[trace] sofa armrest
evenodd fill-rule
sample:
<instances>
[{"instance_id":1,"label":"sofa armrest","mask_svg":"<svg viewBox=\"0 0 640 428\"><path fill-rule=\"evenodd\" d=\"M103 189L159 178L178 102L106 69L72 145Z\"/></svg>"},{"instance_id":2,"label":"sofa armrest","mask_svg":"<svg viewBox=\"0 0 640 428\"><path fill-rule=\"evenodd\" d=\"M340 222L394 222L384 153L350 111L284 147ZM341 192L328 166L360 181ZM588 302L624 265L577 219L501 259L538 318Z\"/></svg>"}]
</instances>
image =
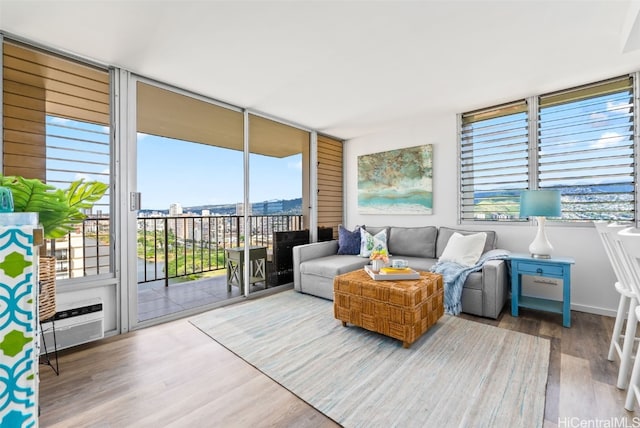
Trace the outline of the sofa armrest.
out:
<instances>
[{"instance_id":1,"label":"sofa armrest","mask_svg":"<svg viewBox=\"0 0 640 428\"><path fill-rule=\"evenodd\" d=\"M299 291L301 291L301 279L300 264L308 260L337 254L338 248L338 240L333 240L331 241L317 242L293 247L293 260L294 282L294 288Z\"/></svg>"},{"instance_id":2,"label":"sofa armrest","mask_svg":"<svg viewBox=\"0 0 640 428\"><path fill-rule=\"evenodd\" d=\"M483 292L483 316L497 319L505 305L508 293L509 278L508 271L508 262L504 260L489 260L483 266L482 272Z\"/></svg>"}]
</instances>

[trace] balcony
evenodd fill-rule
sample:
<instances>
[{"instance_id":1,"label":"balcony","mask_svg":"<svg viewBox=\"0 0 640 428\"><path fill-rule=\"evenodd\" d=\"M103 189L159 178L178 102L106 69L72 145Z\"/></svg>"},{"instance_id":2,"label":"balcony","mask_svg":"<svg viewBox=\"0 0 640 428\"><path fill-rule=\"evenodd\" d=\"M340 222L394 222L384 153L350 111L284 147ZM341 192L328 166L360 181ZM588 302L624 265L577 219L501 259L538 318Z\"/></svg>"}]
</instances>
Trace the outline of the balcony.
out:
<instances>
[{"instance_id":1,"label":"balcony","mask_svg":"<svg viewBox=\"0 0 640 428\"><path fill-rule=\"evenodd\" d=\"M206 216L184 215L139 217L137 221L137 247L138 321L140 322L200 306L204 306L240 296L241 292L236 286L227 290L225 250L248 243L253 246L266 246L268 251L267 270L267 281L256 283L250 287L253 292L279 283L271 263L274 232L296 231L302 229L302 215L277 215L249 216L249 231L244 231L244 216ZM110 219L105 216L87 218L75 232L62 239L47 243L47 252L57 255L56 277L60 279L112 275L110 228Z\"/></svg>"}]
</instances>

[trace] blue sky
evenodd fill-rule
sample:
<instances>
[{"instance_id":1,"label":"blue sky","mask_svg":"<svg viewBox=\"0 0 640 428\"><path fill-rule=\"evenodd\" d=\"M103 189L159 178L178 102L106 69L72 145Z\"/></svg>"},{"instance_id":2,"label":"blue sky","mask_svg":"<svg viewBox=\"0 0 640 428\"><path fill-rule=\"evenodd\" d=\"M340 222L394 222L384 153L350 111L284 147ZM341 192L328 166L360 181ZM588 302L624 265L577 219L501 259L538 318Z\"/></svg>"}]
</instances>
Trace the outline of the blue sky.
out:
<instances>
[{"instance_id":1,"label":"blue sky","mask_svg":"<svg viewBox=\"0 0 640 428\"><path fill-rule=\"evenodd\" d=\"M173 203L179 203L184 207L214 204L229 204L243 201L243 152L144 134L138 134L137 190L142 193L142 209L165 210ZM109 127L47 116L47 182L61 188L66 188L70 181L82 178L88 181L94 180L108 182L109 174ZM250 203L274 199L292 199L302 197L302 158L300 154L280 159L258 155L250 155ZM108 199L106 196L94 209L109 212Z\"/></svg>"},{"instance_id":2,"label":"blue sky","mask_svg":"<svg viewBox=\"0 0 640 428\"><path fill-rule=\"evenodd\" d=\"M168 209L170 203L179 203L184 207L212 204L222 204L243 202L243 152L155 136L140 134L138 138L138 189L142 194L142 209ZM258 155L250 155L250 203L274 199L292 199L302 197L302 173L301 154L280 159Z\"/></svg>"}]
</instances>

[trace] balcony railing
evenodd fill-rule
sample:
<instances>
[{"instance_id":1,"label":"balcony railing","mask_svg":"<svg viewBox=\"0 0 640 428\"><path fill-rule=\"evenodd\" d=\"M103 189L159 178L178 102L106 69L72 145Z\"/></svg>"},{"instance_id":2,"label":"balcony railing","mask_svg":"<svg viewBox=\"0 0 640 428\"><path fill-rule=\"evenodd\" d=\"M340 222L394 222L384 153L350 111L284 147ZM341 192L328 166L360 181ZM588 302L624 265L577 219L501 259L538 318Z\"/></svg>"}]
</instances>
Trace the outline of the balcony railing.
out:
<instances>
[{"instance_id":1,"label":"balcony railing","mask_svg":"<svg viewBox=\"0 0 640 428\"><path fill-rule=\"evenodd\" d=\"M301 215L249 216L249 231L245 233L243 216L198 216L138 217L137 225L138 284L163 280L167 286L171 278L198 276L205 273L225 269L225 249L233 247L243 246L247 241L251 245L260 245L272 248L273 232L298 230L302 229L303 220ZM57 275L58 279L90 276L111 272L110 222L108 217L87 218L79 229L65 238L48 243L47 253L55 253L57 261Z\"/></svg>"}]
</instances>

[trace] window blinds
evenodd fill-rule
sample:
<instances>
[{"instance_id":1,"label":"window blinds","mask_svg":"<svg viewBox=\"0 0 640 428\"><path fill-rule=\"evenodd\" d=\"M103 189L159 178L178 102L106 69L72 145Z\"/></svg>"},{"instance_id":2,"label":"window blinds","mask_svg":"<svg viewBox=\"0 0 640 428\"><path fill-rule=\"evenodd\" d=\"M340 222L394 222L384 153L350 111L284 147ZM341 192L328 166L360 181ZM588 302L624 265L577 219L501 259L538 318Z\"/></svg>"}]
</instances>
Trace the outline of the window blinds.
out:
<instances>
[{"instance_id":1,"label":"window blinds","mask_svg":"<svg viewBox=\"0 0 640 428\"><path fill-rule=\"evenodd\" d=\"M461 115L460 140L460 156L461 220L486 220L490 221L511 220L517 218L519 210L519 196L521 191L528 188L528 122L527 103L523 100L517 102Z\"/></svg>"},{"instance_id":2,"label":"window blinds","mask_svg":"<svg viewBox=\"0 0 640 428\"><path fill-rule=\"evenodd\" d=\"M537 174L538 178L538 188L560 189L562 195L563 220L580 221L603 220L633 221L635 216L635 210L633 82L630 75L539 97L537 150L538 154Z\"/></svg>"}]
</instances>

